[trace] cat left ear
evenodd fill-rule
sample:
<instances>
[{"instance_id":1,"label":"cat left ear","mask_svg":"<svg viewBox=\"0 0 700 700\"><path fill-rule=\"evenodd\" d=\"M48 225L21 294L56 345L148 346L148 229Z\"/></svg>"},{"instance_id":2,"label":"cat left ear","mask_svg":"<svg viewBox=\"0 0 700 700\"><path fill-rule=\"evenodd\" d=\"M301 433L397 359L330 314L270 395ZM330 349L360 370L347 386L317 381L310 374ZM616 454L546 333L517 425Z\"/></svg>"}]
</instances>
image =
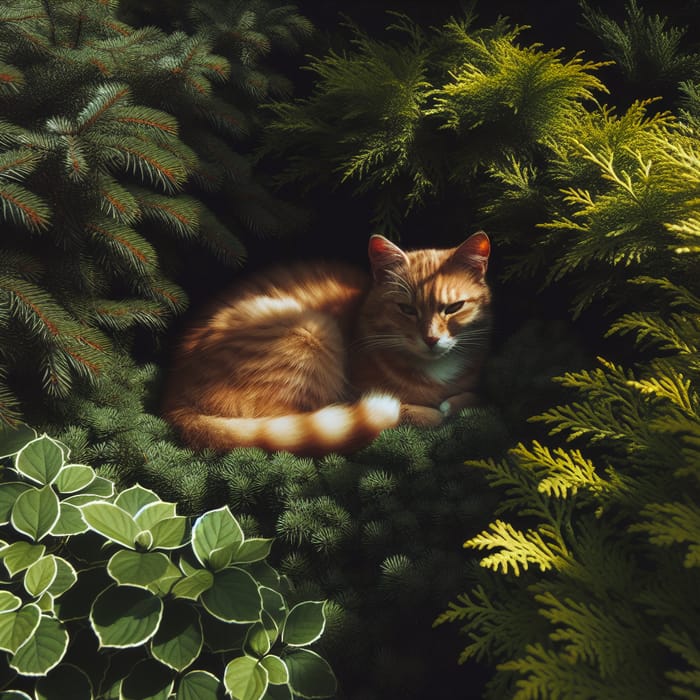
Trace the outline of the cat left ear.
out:
<instances>
[{"instance_id":1,"label":"cat left ear","mask_svg":"<svg viewBox=\"0 0 700 700\"><path fill-rule=\"evenodd\" d=\"M455 250L451 259L457 263L462 265L466 265L478 271L483 277L487 269L491 246L489 238L485 232L479 231L471 236Z\"/></svg>"},{"instance_id":2,"label":"cat left ear","mask_svg":"<svg viewBox=\"0 0 700 700\"><path fill-rule=\"evenodd\" d=\"M406 265L408 261L406 254L400 248L383 236L376 234L371 236L369 240L368 253L373 275L375 280L380 281L386 278L390 269L400 266Z\"/></svg>"}]
</instances>

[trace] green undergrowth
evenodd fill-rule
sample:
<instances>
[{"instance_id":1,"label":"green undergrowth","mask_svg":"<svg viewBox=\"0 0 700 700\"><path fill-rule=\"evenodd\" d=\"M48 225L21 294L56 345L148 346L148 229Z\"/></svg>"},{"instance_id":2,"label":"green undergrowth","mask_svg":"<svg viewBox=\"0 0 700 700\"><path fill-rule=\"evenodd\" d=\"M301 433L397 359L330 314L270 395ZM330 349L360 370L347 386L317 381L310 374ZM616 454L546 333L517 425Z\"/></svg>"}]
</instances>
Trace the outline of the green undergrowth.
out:
<instances>
[{"instance_id":1,"label":"green undergrowth","mask_svg":"<svg viewBox=\"0 0 700 700\"><path fill-rule=\"evenodd\" d=\"M321 637L326 625L323 599L287 604L293 585L266 562L272 540L246 536L227 506L205 512L193 520L177 513L176 504L162 501L156 493L138 485L116 492L113 482L85 464L75 463L66 445L22 426L0 431L0 661L2 698L59 700L68 697L78 700L156 699L209 700L227 695L238 700L272 700L334 696L337 684L333 672L323 658L307 647Z\"/></svg>"}]
</instances>

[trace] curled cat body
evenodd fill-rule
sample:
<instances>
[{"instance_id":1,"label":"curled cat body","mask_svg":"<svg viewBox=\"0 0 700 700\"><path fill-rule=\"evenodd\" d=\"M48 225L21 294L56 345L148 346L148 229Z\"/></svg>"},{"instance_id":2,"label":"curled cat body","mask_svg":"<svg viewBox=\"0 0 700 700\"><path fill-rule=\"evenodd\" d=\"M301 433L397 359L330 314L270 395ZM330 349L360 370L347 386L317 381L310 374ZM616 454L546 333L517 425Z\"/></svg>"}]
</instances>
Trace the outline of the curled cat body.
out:
<instances>
[{"instance_id":1,"label":"curled cat body","mask_svg":"<svg viewBox=\"0 0 700 700\"><path fill-rule=\"evenodd\" d=\"M296 263L270 268L232 286L186 331L175 353L165 392L163 414L190 447L227 450L246 445L310 456L351 452L369 444L382 430L404 423L433 427L475 401L480 368L486 354L490 322L490 292L485 277L490 249L488 236L480 231L455 248L405 251L381 235L373 235L368 243L371 273L340 263Z\"/></svg>"}]
</instances>

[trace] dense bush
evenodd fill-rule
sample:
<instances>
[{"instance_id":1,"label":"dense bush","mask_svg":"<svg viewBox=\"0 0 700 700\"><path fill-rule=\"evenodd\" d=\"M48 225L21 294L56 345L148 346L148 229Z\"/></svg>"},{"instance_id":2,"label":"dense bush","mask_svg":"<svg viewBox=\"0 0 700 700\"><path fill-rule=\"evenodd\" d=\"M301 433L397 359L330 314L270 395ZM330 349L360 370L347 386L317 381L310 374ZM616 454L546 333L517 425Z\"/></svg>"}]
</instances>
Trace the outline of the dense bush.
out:
<instances>
[{"instance_id":1,"label":"dense bush","mask_svg":"<svg viewBox=\"0 0 700 700\"><path fill-rule=\"evenodd\" d=\"M258 28L293 29L295 13L254 1L229 4L221 34L202 22L219 3L201 3L193 16L170 2L167 24L192 34L132 29L105 21L114 7L87 3L93 40L80 50L50 43L51 28L71 34L77 3L62 3L52 18L42 10L18 39L11 10L1 9L6 105L20 111L1 146L8 163L1 192L19 193L48 223L33 230L29 213L8 199L2 263L7 262L0 354L16 396L43 376L51 402L50 421L42 399L23 406L81 462L93 464L126 495L136 480L194 517L229 506L248 540L277 536L274 564L297 583L287 606L328 597L326 633L317 643L340 677L340 698L482 696L478 662L485 662L490 697L697 697L697 583L698 346L699 120L697 56L670 23L647 17L630 1L625 24L586 7L582 18L601 35L618 66L523 41L527 31L503 20L483 28L473 16L426 31L399 15L381 41L354 27L349 47L312 60L310 94L253 114L272 116L263 160L291 194L297 182L320 217L332 190L342 205L321 228L326 239L363 242L370 229L350 228L348 213L371 208L382 231L422 245L453 244L479 225L488 230L496 246L490 271L497 311L494 349L483 378L486 404L433 431L397 428L357 455L310 460L249 449L222 454L184 450L157 414L161 368L127 356L135 328L162 329L182 304L160 306L147 285L173 279L179 263L168 234L204 242L208 231L219 232L237 247L246 230L269 229L270 202L232 147L239 135L214 115L255 104L255 79L190 93L187 75L201 85L210 66L238 65L242 78L256 72ZM76 144L84 146L90 172L144 201L193 206L200 215L195 228L140 206L129 222L61 165ZM142 125L118 133L180 159L182 179L167 191L161 170L124 155L112 123L145 112L180 130L155 141ZM122 241L153 248L155 264L136 266L120 246L84 235L93 213L129 234ZM190 46L202 51L174 73L184 79L170 104L150 84ZM76 64L64 92L77 100L61 113L53 82L31 82L67 56ZM454 663L458 644L446 626L431 632L430 624L451 598L456 601L440 619L464 625L466 673ZM108 104L92 122L89 107L119 81L129 86L133 102ZM94 64L114 44L137 65L112 66L107 82ZM94 340L116 344L108 370L95 373L83 361L103 358ZM91 123L85 133L47 129L55 116ZM640 85L665 88L662 101L635 99ZM237 202L223 228L212 213L229 200ZM605 76L626 80L631 91L607 92ZM0 408L10 421L19 407L6 390ZM228 35L248 37L221 59ZM142 38L158 56L152 64L144 59ZM42 37L35 52L21 42L29 36ZM12 158L21 152L29 159L18 171Z\"/></svg>"},{"instance_id":2,"label":"dense bush","mask_svg":"<svg viewBox=\"0 0 700 700\"><path fill-rule=\"evenodd\" d=\"M116 494L113 483L86 465L72 463L67 447L46 436L32 438L31 430L21 429L2 431L0 455L13 458L0 475L0 556L6 573L0 586L0 649L4 651L1 663L15 698L29 698L32 692L43 698L169 698L200 699L220 697L222 690L237 700L331 697L337 685L328 663L307 647L322 635L326 622L323 601L302 601L293 606L286 603L291 584L266 563L272 541L245 537L237 521L226 507L202 514L193 522L177 513L175 504L162 501L154 492L135 485Z\"/></svg>"}]
</instances>

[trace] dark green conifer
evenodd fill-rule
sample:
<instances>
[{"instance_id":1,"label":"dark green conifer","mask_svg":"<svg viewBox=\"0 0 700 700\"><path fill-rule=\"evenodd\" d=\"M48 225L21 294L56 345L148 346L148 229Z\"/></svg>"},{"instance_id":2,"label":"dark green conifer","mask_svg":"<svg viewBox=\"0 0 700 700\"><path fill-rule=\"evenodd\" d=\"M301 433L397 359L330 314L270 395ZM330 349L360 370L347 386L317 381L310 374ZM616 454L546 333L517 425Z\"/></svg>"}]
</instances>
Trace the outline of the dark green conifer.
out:
<instances>
[{"instance_id":1,"label":"dark green conifer","mask_svg":"<svg viewBox=\"0 0 700 700\"><path fill-rule=\"evenodd\" d=\"M255 101L275 93L276 79L258 65L260 55L307 32L309 25L290 10L267 7L266 22L255 24L241 2L216 25L212 24L213 3L197 3L198 18L191 34L178 31L169 34L152 27L136 29L116 19L116 2L13 0L0 7L0 112L0 221L4 229L0 273L0 420L15 421L33 400L31 413L42 419L41 396L54 400L92 387L115 361L115 343L128 345L136 330L162 332L187 303L185 292L172 281L175 241L181 251L203 245L227 265L239 265L246 255L243 240L250 233L280 232L289 213L253 179L250 156L235 146L252 129L248 115ZM231 61L214 51L214 45L237 55L237 83L231 92ZM242 32L235 42L224 42L236 22Z\"/></svg>"}]
</instances>

